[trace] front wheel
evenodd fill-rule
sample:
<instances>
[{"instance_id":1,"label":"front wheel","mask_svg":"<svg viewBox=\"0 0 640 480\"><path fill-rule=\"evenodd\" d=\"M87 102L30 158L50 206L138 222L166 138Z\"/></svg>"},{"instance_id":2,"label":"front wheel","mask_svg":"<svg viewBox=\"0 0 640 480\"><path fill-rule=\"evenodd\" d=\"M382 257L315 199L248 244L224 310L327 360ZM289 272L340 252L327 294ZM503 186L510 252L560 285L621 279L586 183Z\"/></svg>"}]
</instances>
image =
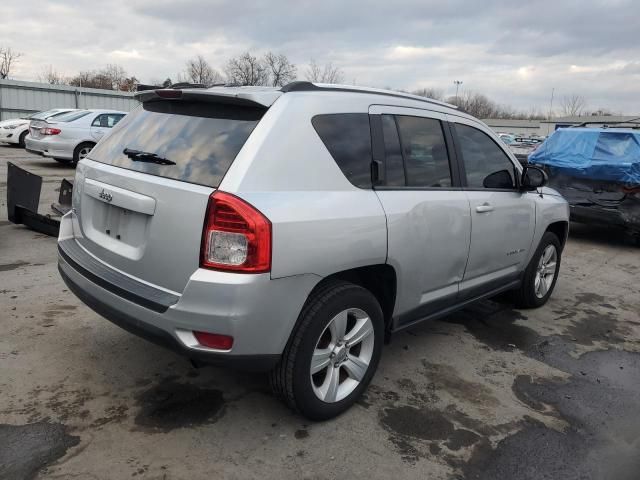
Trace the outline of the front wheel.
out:
<instances>
[{"instance_id":1,"label":"front wheel","mask_svg":"<svg viewBox=\"0 0 640 480\"><path fill-rule=\"evenodd\" d=\"M27 129L26 131L22 132L19 137L18 146L20 148L25 148L26 144L25 140L27 135L29 132Z\"/></svg>"},{"instance_id":2,"label":"front wheel","mask_svg":"<svg viewBox=\"0 0 640 480\"><path fill-rule=\"evenodd\" d=\"M335 281L316 290L307 301L300 315L297 326L278 365L271 373L271 384L274 392L290 406L311 420L325 420L336 416L347 410L358 398L368 385L375 372L381 355L384 333L384 322L381 308L375 297L366 289L348 282Z\"/></svg>"},{"instance_id":3,"label":"front wheel","mask_svg":"<svg viewBox=\"0 0 640 480\"><path fill-rule=\"evenodd\" d=\"M551 295L556 283L558 277L561 259L561 245L559 239L554 233L546 232L543 236L538 247L529 264L525 272L522 284L519 289L515 291L515 301L517 307L524 308L536 308L545 304Z\"/></svg>"}]
</instances>

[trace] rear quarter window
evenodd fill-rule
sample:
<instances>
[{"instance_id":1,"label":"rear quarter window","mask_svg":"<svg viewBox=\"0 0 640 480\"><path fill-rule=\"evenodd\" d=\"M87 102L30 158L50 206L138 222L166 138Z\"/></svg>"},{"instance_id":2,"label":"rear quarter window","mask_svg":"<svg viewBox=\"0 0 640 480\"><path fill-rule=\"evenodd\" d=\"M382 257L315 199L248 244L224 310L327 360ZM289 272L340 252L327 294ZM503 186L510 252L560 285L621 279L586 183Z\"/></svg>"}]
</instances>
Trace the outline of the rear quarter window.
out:
<instances>
[{"instance_id":1,"label":"rear quarter window","mask_svg":"<svg viewBox=\"0 0 640 480\"><path fill-rule=\"evenodd\" d=\"M371 145L371 136L369 120L369 115L365 113L345 113L337 114L316 115L312 120L312 125L335 161L348 180L355 186L362 188L372 188L371 177L372 150Z\"/></svg>"},{"instance_id":2,"label":"rear quarter window","mask_svg":"<svg viewBox=\"0 0 640 480\"><path fill-rule=\"evenodd\" d=\"M230 166L266 110L261 108L242 107L205 102L167 101L153 101L145 103L135 111L127 115L113 128L112 133L97 145L90 153L89 159L149 174L207 186L217 187ZM134 160L124 153L125 149L146 152L175 163L171 166Z\"/></svg>"}]
</instances>

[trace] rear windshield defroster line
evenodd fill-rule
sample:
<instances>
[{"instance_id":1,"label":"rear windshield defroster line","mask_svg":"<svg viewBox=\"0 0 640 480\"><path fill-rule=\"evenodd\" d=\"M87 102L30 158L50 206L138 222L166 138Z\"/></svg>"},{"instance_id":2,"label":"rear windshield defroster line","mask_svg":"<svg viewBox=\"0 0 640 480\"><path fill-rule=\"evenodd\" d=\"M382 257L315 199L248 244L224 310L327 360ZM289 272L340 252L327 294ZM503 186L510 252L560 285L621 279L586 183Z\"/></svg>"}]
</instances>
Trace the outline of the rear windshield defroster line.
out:
<instances>
[{"instance_id":1,"label":"rear windshield defroster line","mask_svg":"<svg viewBox=\"0 0 640 480\"><path fill-rule=\"evenodd\" d=\"M124 118L103 141L93 148L89 156L91 160L149 174L212 187L217 187L240 150L267 109L213 103L167 100L147 102ZM155 154L159 158L170 159L176 165L164 165L152 162L136 162L124 153L125 149Z\"/></svg>"}]
</instances>

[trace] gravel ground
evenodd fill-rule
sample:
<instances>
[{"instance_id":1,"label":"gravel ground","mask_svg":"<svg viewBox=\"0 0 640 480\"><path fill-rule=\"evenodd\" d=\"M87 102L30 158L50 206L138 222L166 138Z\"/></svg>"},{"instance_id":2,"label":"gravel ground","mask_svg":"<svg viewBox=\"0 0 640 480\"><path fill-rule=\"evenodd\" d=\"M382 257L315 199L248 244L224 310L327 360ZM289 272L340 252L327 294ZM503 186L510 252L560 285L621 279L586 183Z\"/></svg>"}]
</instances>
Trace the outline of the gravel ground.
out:
<instances>
[{"instance_id":1,"label":"gravel ground","mask_svg":"<svg viewBox=\"0 0 640 480\"><path fill-rule=\"evenodd\" d=\"M265 377L213 368L194 369L185 359L127 333L90 311L68 291L57 273L55 240L6 221L6 162L12 161L45 178L40 210L47 212L61 178L72 176L74 170L15 148L0 147L0 479L49 478L115 478L170 479L217 478L330 479L334 478L479 479L541 478L633 480L640 476L640 248L627 244L618 233L573 225L556 290L549 303L539 310L517 311L507 304L488 301L452 315L396 335L383 352L382 362L365 397L346 414L330 422L311 423L289 411L270 394Z\"/></svg>"}]
</instances>

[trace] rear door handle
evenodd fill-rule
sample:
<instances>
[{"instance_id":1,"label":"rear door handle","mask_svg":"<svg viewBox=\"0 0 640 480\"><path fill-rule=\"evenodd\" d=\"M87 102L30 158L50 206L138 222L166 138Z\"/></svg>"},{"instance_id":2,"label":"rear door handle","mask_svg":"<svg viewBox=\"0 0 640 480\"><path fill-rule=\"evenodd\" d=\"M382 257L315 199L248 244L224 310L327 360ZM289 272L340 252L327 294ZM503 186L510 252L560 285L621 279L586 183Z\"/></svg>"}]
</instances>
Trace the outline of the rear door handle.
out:
<instances>
[{"instance_id":1,"label":"rear door handle","mask_svg":"<svg viewBox=\"0 0 640 480\"><path fill-rule=\"evenodd\" d=\"M480 213L484 213L493 211L494 209L495 208L491 205L487 203L484 203L484 204L477 206L476 207L476 212Z\"/></svg>"}]
</instances>

